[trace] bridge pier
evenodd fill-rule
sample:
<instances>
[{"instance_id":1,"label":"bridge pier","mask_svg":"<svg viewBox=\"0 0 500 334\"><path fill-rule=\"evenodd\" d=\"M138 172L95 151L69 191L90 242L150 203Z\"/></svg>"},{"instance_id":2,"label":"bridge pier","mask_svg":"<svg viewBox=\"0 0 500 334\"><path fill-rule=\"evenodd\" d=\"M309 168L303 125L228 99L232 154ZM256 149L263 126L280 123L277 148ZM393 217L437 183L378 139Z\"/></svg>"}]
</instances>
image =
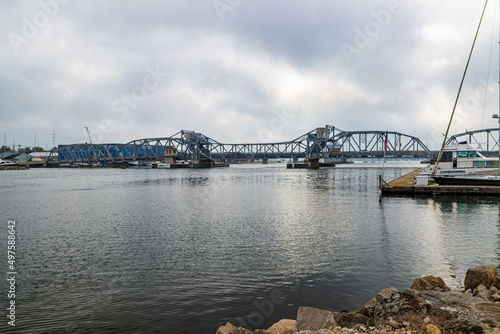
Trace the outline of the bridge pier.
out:
<instances>
[{"instance_id":1,"label":"bridge pier","mask_svg":"<svg viewBox=\"0 0 500 334\"><path fill-rule=\"evenodd\" d=\"M213 160L207 160L209 159L204 160L200 159L199 160L195 160L192 166L194 168L212 168L214 167L214 163Z\"/></svg>"},{"instance_id":2,"label":"bridge pier","mask_svg":"<svg viewBox=\"0 0 500 334\"><path fill-rule=\"evenodd\" d=\"M310 169L319 169L320 166L319 159L309 159L307 163L308 163Z\"/></svg>"},{"instance_id":3,"label":"bridge pier","mask_svg":"<svg viewBox=\"0 0 500 334\"><path fill-rule=\"evenodd\" d=\"M268 164L268 159L264 158L266 159L262 159L262 164Z\"/></svg>"}]
</instances>

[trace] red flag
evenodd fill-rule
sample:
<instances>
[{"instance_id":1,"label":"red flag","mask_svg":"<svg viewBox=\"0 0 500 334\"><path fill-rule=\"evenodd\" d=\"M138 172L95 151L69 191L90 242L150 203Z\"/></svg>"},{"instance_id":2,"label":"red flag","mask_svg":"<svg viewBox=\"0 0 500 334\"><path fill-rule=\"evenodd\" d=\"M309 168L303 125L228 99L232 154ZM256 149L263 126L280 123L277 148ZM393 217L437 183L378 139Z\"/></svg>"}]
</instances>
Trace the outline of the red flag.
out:
<instances>
[{"instance_id":1,"label":"red flag","mask_svg":"<svg viewBox=\"0 0 500 334\"><path fill-rule=\"evenodd\" d=\"M384 141L384 150L387 151L388 149L388 138L387 133Z\"/></svg>"}]
</instances>

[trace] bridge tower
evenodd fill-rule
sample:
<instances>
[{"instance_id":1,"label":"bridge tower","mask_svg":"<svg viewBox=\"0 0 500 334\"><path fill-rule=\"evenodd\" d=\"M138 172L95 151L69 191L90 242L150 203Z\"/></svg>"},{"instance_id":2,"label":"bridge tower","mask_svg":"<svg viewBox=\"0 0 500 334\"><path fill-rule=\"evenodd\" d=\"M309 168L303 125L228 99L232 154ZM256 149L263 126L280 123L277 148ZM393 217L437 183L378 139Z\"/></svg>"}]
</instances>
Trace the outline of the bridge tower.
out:
<instances>
[{"instance_id":1,"label":"bridge tower","mask_svg":"<svg viewBox=\"0 0 500 334\"><path fill-rule=\"evenodd\" d=\"M319 168L319 159L324 157L324 151L331 136L334 132L333 126L326 125L325 127L318 127L315 132L310 132L307 136L306 157L309 168L314 169Z\"/></svg>"},{"instance_id":2,"label":"bridge tower","mask_svg":"<svg viewBox=\"0 0 500 334\"><path fill-rule=\"evenodd\" d=\"M211 154L211 144L209 138L200 133L192 131L184 131L183 129L182 134L183 138L188 149L192 153L193 167L196 168L210 168L214 166L214 163Z\"/></svg>"}]
</instances>

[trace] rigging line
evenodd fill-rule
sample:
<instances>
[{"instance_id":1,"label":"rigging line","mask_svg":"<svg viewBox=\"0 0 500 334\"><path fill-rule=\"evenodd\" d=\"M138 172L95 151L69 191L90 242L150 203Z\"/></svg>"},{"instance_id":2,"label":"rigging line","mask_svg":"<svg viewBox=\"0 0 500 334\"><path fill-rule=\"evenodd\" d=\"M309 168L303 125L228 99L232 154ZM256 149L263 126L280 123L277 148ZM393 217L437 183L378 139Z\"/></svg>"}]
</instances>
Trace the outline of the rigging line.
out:
<instances>
[{"instance_id":1,"label":"rigging line","mask_svg":"<svg viewBox=\"0 0 500 334\"><path fill-rule=\"evenodd\" d=\"M438 166L440 160L448 137L450 126L451 126L456 109L464 81L470 61L479 32L484 15L487 6L488 0L486 0L478 26L473 42L469 55L466 65L462 78L454 105L450 119L447 128L443 141L438 157L436 161L436 165L432 174L433 175L436 173Z\"/></svg>"},{"instance_id":2,"label":"rigging line","mask_svg":"<svg viewBox=\"0 0 500 334\"><path fill-rule=\"evenodd\" d=\"M483 106L483 111L480 125L479 129L483 128L484 119L484 115L486 110L486 106L487 98L489 87L491 70L491 66L493 54L493 48L494 40L497 15L495 15L493 19L494 23L492 26L491 36L490 49L490 54L487 73L486 84L484 95ZM496 10L497 6L497 2L495 2L495 8ZM480 142L482 138L482 132L480 135ZM497 11L495 10L495 14Z\"/></svg>"}]
</instances>

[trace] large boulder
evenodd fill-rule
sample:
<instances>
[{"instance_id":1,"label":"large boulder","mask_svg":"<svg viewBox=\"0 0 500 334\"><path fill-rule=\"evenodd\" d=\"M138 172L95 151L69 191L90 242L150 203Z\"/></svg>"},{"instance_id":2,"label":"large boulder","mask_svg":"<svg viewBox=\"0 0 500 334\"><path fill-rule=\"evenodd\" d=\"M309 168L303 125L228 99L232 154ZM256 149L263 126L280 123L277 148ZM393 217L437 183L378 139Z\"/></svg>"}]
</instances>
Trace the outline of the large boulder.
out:
<instances>
[{"instance_id":1,"label":"large boulder","mask_svg":"<svg viewBox=\"0 0 500 334\"><path fill-rule=\"evenodd\" d=\"M490 266L481 266L474 268L470 268L467 270L465 280L464 279L465 290L469 289L473 290L481 284L485 285L488 288L495 284L495 280L497 275L497 268Z\"/></svg>"},{"instance_id":2,"label":"large boulder","mask_svg":"<svg viewBox=\"0 0 500 334\"><path fill-rule=\"evenodd\" d=\"M267 329L267 333L270 334L292 334L294 330L296 322L295 320L285 319L283 319L276 323L269 328Z\"/></svg>"},{"instance_id":3,"label":"large boulder","mask_svg":"<svg viewBox=\"0 0 500 334\"><path fill-rule=\"evenodd\" d=\"M449 291L451 290L445 283L441 277L429 276L425 276L421 278L419 277L418 277L413 281L409 289L413 289L419 291L431 290L442 291Z\"/></svg>"},{"instance_id":4,"label":"large boulder","mask_svg":"<svg viewBox=\"0 0 500 334\"><path fill-rule=\"evenodd\" d=\"M294 332L305 331L307 330L312 331L317 331L321 329L334 329L337 325L336 321L332 312L315 308L301 306L303 307L299 307Z\"/></svg>"},{"instance_id":5,"label":"large boulder","mask_svg":"<svg viewBox=\"0 0 500 334\"><path fill-rule=\"evenodd\" d=\"M447 332L483 333L482 324L493 326L500 318L500 305L488 301L481 298L477 297L457 291L444 292L436 291L424 291L419 294L425 301L428 307L428 314L432 317L440 320L436 322Z\"/></svg>"},{"instance_id":6,"label":"large boulder","mask_svg":"<svg viewBox=\"0 0 500 334\"><path fill-rule=\"evenodd\" d=\"M484 299L458 291L445 291L429 290L419 291L412 289L407 289L403 291L385 291L367 303L363 309L357 312L369 317L368 326L379 326L390 325L395 328L394 323L400 324L411 319L412 326L416 328L425 328L430 323L438 324L442 331L448 333L460 332L469 333L482 333L483 324L493 326L500 318L500 306Z\"/></svg>"},{"instance_id":7,"label":"large boulder","mask_svg":"<svg viewBox=\"0 0 500 334\"><path fill-rule=\"evenodd\" d=\"M389 298L379 299L379 303L372 308L368 313L373 320L373 323L379 325L385 324L390 318L402 318L409 314L426 314L427 310L427 306L424 300L420 297L419 292L411 289L407 289L401 292L397 291L393 292Z\"/></svg>"}]
</instances>

